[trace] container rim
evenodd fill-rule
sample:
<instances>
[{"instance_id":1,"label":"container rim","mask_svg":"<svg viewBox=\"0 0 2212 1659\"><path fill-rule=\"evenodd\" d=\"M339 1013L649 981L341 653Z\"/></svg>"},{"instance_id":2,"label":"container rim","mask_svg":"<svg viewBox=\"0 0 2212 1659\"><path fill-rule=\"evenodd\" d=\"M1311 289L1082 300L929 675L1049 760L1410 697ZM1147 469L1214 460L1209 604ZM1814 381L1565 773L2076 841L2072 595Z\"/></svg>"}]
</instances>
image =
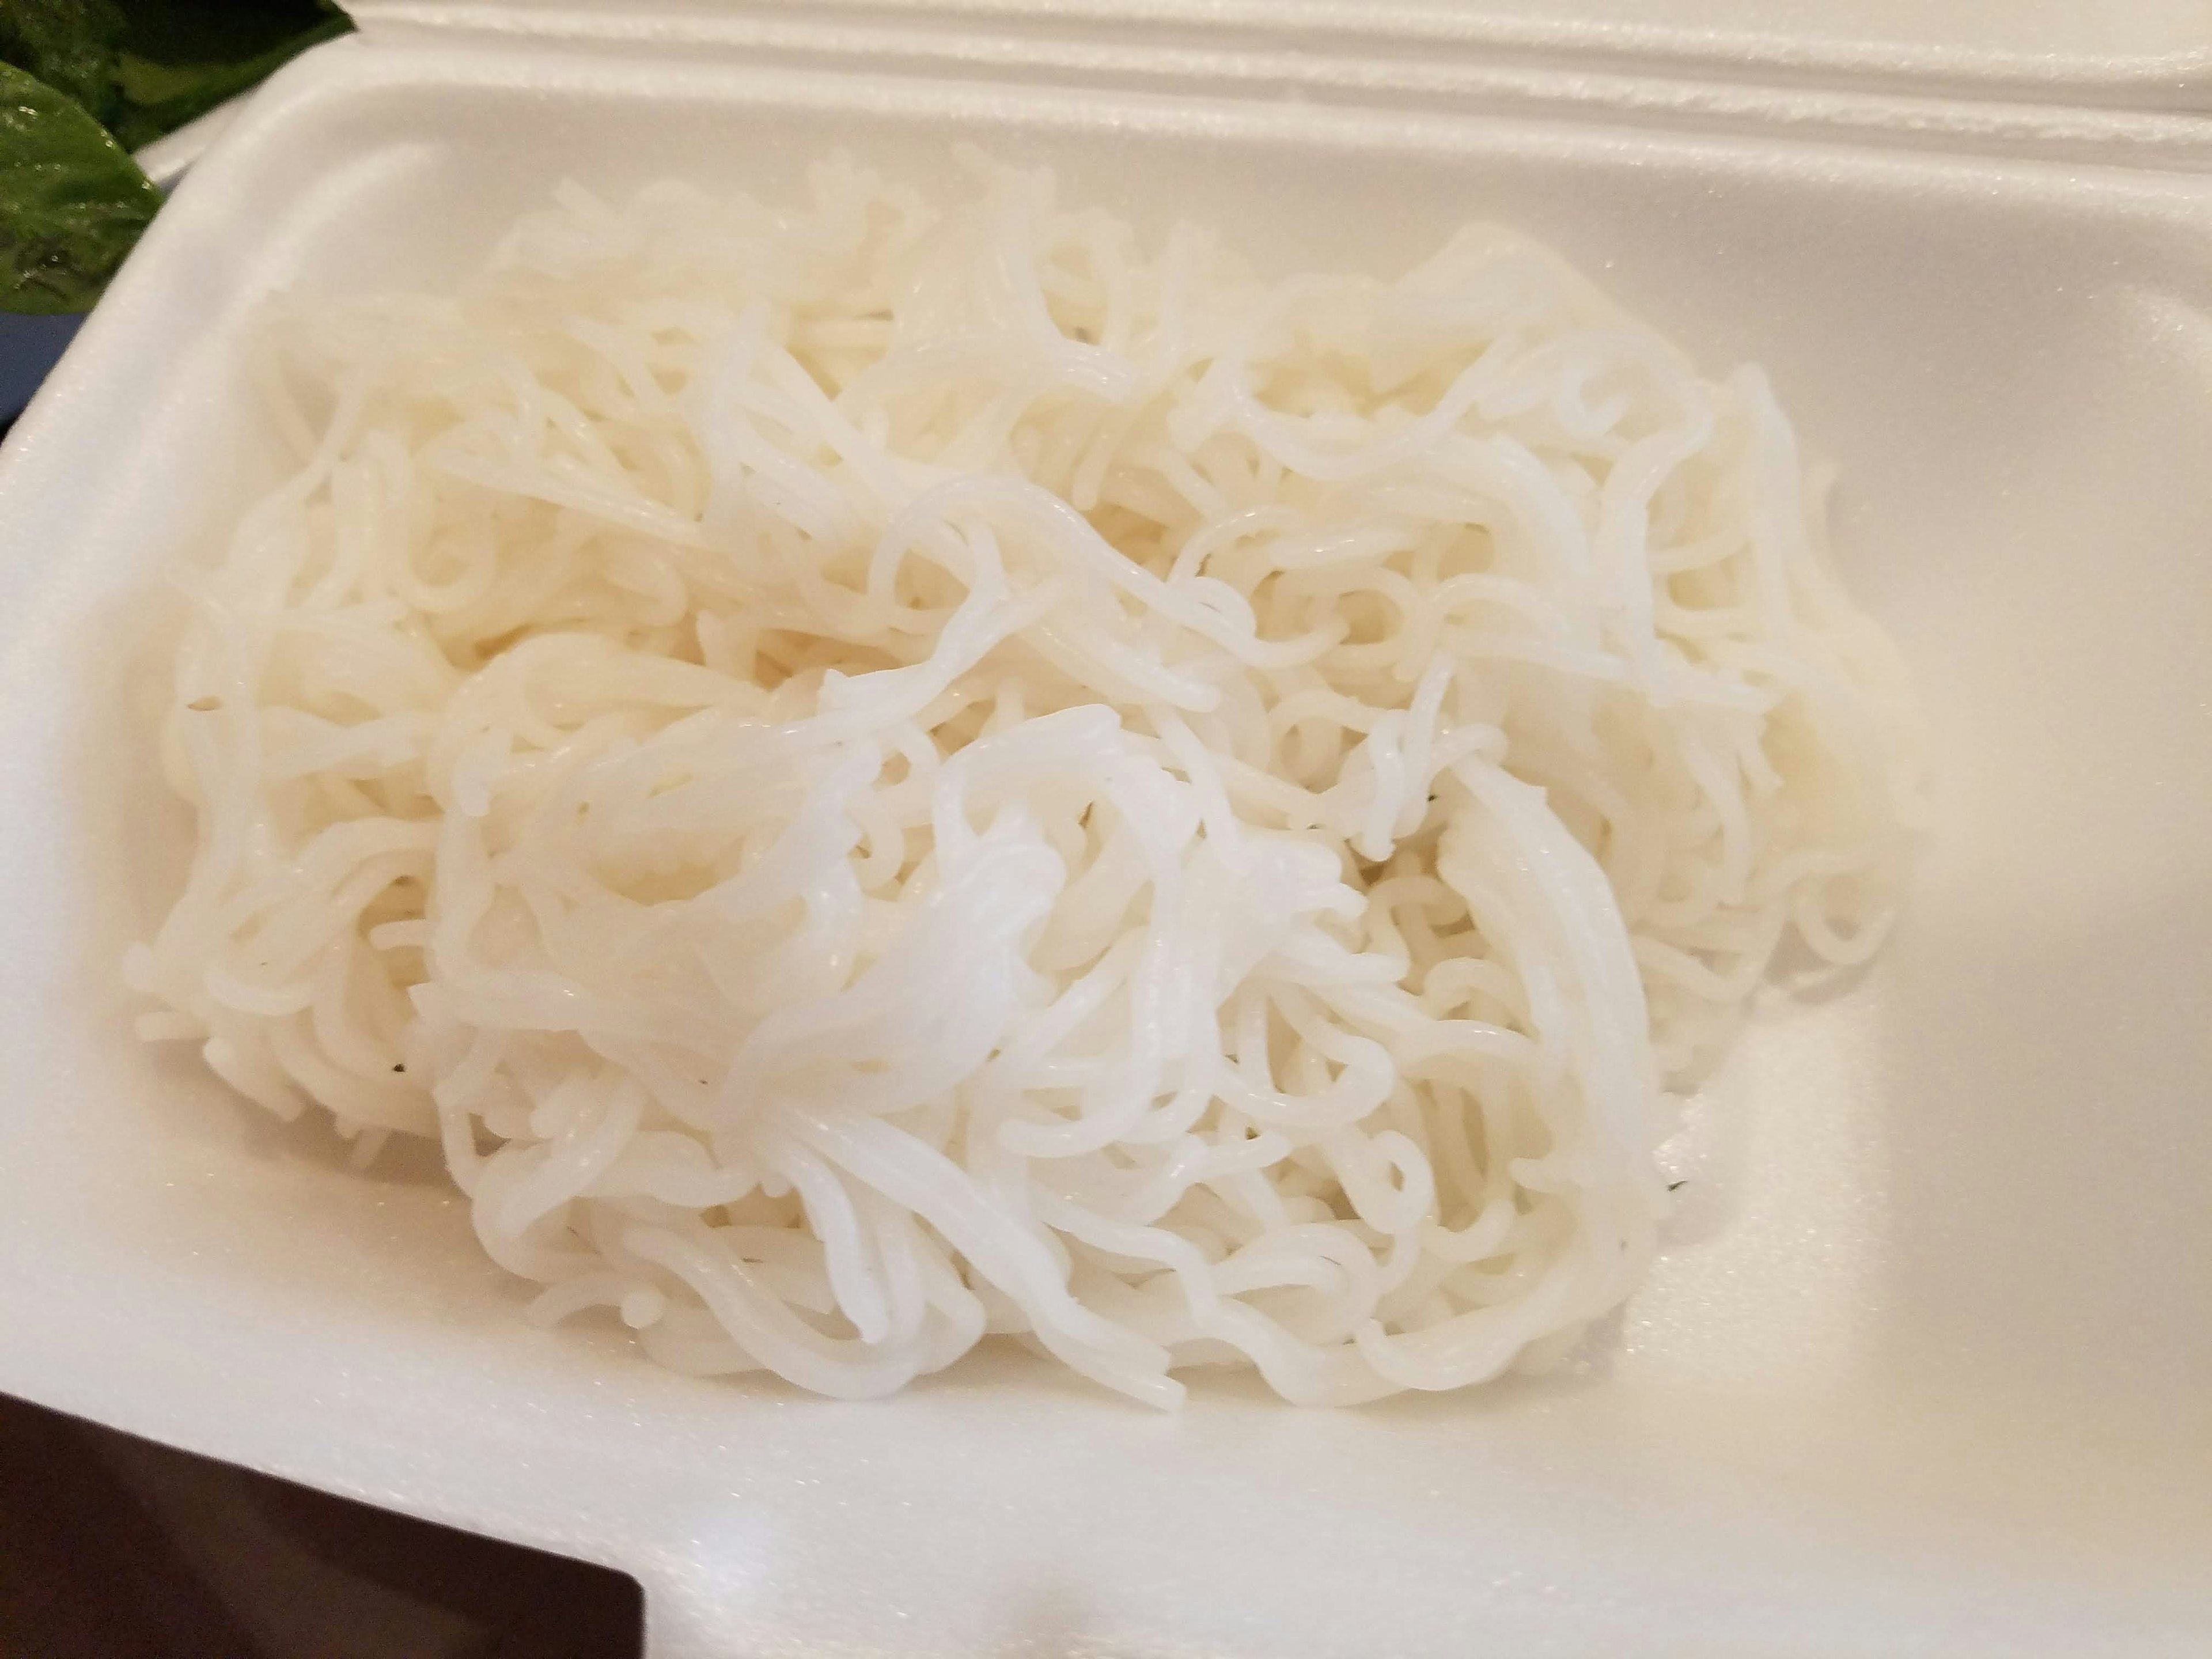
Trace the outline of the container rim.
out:
<instances>
[{"instance_id":1,"label":"container rim","mask_svg":"<svg viewBox=\"0 0 2212 1659\"><path fill-rule=\"evenodd\" d=\"M2194 30L2147 28L2142 40L2124 41L2080 25L2081 9L2069 0L1967 4L1934 9L1932 27L1837 27L1834 6L1800 1L1747 17L1711 0L1662 0L1650 16L1617 17L1590 0L1564 7L1468 0L347 0L363 32L517 38L575 46L748 51L806 40L824 52L861 54L896 41L953 56L985 48L1008 60L1062 54L1077 44L1157 54L1292 51L1449 58L1485 64L1966 99L2001 98L2065 105L2212 110L2212 40Z\"/></svg>"}]
</instances>

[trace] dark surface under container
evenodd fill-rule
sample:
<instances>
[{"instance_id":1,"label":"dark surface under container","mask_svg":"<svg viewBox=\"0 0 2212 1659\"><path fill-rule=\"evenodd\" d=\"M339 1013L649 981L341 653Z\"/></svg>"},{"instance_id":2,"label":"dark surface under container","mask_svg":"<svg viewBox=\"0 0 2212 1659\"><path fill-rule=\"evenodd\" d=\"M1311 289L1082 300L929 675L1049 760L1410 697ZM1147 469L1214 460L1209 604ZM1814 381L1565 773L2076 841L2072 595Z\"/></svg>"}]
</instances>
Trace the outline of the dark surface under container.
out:
<instances>
[{"instance_id":1,"label":"dark surface under container","mask_svg":"<svg viewBox=\"0 0 2212 1659\"><path fill-rule=\"evenodd\" d=\"M0 1656L46 1659L630 1659L642 1651L642 1595L635 1580L610 1570L425 1522L168 1448L0 1395Z\"/></svg>"},{"instance_id":2,"label":"dark surface under container","mask_svg":"<svg viewBox=\"0 0 2212 1659\"><path fill-rule=\"evenodd\" d=\"M0 312L0 433L21 411L75 335L83 320L82 315L27 315Z\"/></svg>"}]
</instances>

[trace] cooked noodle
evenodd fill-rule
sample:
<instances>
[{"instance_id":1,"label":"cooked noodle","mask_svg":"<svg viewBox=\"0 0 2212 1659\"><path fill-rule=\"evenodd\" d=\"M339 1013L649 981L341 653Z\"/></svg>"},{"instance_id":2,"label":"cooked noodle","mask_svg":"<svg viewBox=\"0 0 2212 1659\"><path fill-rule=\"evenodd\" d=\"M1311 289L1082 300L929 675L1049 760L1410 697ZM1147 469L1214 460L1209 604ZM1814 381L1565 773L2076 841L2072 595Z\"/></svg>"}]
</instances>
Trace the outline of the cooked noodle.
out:
<instances>
[{"instance_id":1,"label":"cooked noodle","mask_svg":"<svg viewBox=\"0 0 2212 1659\"><path fill-rule=\"evenodd\" d=\"M489 1254L542 1291L543 1319L609 1308L659 1361L698 1374L765 1370L829 1395L879 1395L954 1361L988 1332L1019 1333L1089 1378L1158 1404L1180 1398L1177 1368L1249 1364L1290 1400L1334 1403L1467 1385L1555 1357L1644 1275L1668 1199L1654 1158L1670 1096L1726 1045L1784 938L1837 964L1877 947L1919 781L1893 653L1828 571L1794 435L1755 368L1714 384L1541 249L1479 227L1400 281L1312 275L1269 283L1188 227L1150 252L1115 218L1056 205L1048 177L971 162L974 197L947 210L845 163L817 167L803 211L657 185L617 209L568 186L453 298L386 296L289 310L270 393L299 463L197 586L163 753L200 826L188 887L128 975L163 1005L143 1034L191 1040L238 1091L286 1117L319 1103L369 1158L387 1133L438 1137Z\"/></svg>"}]
</instances>

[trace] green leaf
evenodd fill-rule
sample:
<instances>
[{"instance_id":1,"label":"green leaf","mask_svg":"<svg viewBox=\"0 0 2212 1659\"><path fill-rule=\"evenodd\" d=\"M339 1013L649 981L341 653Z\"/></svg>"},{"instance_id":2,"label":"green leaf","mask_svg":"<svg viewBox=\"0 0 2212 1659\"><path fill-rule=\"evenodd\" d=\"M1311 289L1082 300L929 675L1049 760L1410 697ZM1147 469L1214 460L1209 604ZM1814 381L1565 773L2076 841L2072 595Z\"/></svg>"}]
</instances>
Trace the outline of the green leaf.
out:
<instances>
[{"instance_id":1,"label":"green leaf","mask_svg":"<svg viewBox=\"0 0 2212 1659\"><path fill-rule=\"evenodd\" d=\"M12 65L0 64L0 310L52 313L88 309L161 204L161 193L129 155L76 101Z\"/></svg>"},{"instance_id":2,"label":"green leaf","mask_svg":"<svg viewBox=\"0 0 2212 1659\"><path fill-rule=\"evenodd\" d=\"M0 0L0 310L54 313L88 308L160 204L160 194L126 153L176 129L263 80L299 52L349 30L349 20L326 0Z\"/></svg>"},{"instance_id":3,"label":"green leaf","mask_svg":"<svg viewBox=\"0 0 2212 1659\"><path fill-rule=\"evenodd\" d=\"M131 149L141 148L258 82L306 48L346 33L352 26L343 15L320 18L252 57L233 61L180 64L158 62L126 51L118 59L118 75L126 106L113 124L118 138Z\"/></svg>"},{"instance_id":4,"label":"green leaf","mask_svg":"<svg viewBox=\"0 0 2212 1659\"><path fill-rule=\"evenodd\" d=\"M119 112L120 96L115 79L118 46L126 29L125 15L112 0L0 0L0 60L19 68L74 99L98 119L108 122Z\"/></svg>"}]
</instances>

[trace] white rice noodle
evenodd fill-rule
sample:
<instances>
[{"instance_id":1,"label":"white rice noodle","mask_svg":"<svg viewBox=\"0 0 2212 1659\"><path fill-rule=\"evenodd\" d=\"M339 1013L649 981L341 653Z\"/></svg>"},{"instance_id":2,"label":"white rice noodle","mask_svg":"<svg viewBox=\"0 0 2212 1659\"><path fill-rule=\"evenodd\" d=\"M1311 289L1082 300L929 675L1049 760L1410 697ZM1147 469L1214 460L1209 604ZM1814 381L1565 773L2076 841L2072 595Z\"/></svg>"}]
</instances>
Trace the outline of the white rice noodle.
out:
<instances>
[{"instance_id":1,"label":"white rice noodle","mask_svg":"<svg viewBox=\"0 0 2212 1659\"><path fill-rule=\"evenodd\" d=\"M1795 439L1757 370L1711 382L1537 247L1478 228L1400 281L1313 275L1270 285L1188 228L1149 255L1127 225L1056 204L1049 178L972 162L973 198L948 211L843 162L818 167L803 211L658 186L615 207L569 186L458 295L297 305L280 319L281 398L304 456L194 592L165 756L201 827L188 887L128 976L161 1005L141 1035L198 1042L213 1069L270 1111L329 1109L370 1159L390 1132L439 1137L487 1251L543 1288L538 1318L611 1310L659 1361L702 1375L762 1370L842 1398L884 1395L1009 1331L1109 1389L1170 1405L1191 1365L1251 1364L1287 1399L1333 1403L1471 1384L1554 1357L1638 1282L1668 1202L1653 1158L1667 1096L1724 1047L1778 947L1856 963L1882 937L1906 825L1923 793L1893 653L1827 570Z\"/></svg>"}]
</instances>

